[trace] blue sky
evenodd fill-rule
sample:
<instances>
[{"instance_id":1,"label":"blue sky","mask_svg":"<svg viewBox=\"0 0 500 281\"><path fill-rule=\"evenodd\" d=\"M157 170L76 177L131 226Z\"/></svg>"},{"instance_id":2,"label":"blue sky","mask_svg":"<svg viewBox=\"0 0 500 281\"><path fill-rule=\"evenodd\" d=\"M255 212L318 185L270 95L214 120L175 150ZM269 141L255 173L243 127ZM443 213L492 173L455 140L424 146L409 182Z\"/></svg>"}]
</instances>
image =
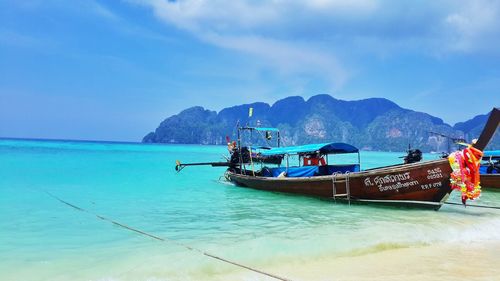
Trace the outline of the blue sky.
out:
<instances>
[{"instance_id":1,"label":"blue sky","mask_svg":"<svg viewBox=\"0 0 500 281\"><path fill-rule=\"evenodd\" d=\"M313 0L306 1L260 0L223 1L217 0L195 0L175 1L153 0L100 1L96 0L0 0L0 137L54 138L138 141L167 117L191 106L198 105L214 110L237 104L261 101L270 103L290 95L309 96L326 93L341 99L354 100L372 97L382 97L392 100L403 107L432 114L451 124L488 112L494 106L500 106L500 1L475 0L411 1L360 0L343 1Z\"/></svg>"}]
</instances>

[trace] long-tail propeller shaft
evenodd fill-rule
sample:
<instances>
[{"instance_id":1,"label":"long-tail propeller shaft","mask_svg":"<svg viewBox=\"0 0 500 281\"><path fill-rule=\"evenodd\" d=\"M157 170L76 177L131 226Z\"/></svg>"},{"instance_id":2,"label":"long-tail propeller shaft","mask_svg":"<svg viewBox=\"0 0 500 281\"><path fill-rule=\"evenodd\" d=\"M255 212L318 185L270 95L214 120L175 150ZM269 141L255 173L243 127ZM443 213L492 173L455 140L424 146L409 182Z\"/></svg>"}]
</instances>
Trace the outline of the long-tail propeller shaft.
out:
<instances>
[{"instance_id":1,"label":"long-tail propeller shaft","mask_svg":"<svg viewBox=\"0 0 500 281\"><path fill-rule=\"evenodd\" d=\"M230 162L207 162L193 163L189 163L183 164L178 160L176 160L176 164L175 169L178 173L179 172L187 166L198 166L209 165L213 167L228 167L232 165Z\"/></svg>"}]
</instances>

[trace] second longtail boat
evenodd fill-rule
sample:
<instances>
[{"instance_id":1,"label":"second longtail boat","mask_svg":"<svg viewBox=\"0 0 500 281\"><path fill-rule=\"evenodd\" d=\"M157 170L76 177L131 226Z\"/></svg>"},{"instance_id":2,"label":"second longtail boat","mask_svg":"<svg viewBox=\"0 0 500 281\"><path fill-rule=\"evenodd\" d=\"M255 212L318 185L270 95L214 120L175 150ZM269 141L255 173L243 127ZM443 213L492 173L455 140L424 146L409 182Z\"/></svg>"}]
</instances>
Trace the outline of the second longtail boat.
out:
<instances>
[{"instance_id":1,"label":"second longtail boat","mask_svg":"<svg viewBox=\"0 0 500 281\"><path fill-rule=\"evenodd\" d=\"M480 168L480 177L481 185L485 188L489 188L500 189L500 150L494 151L485 151L482 160L483 161Z\"/></svg>"}]
</instances>

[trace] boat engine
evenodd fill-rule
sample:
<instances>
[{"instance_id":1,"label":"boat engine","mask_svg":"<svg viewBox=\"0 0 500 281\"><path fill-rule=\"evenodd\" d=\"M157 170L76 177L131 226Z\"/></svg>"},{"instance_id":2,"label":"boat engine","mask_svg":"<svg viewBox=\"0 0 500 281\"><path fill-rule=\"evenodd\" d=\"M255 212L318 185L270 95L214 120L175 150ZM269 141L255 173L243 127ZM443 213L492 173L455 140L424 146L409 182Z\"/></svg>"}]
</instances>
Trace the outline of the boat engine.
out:
<instances>
[{"instance_id":1,"label":"boat engine","mask_svg":"<svg viewBox=\"0 0 500 281\"><path fill-rule=\"evenodd\" d=\"M241 156L241 162L244 163L250 163L250 153L248 148L246 147L241 147L241 149L240 150L236 149L232 152L231 156L230 161L232 164L239 164L240 162L240 158ZM241 155L240 156L240 151L241 151Z\"/></svg>"},{"instance_id":2,"label":"boat engine","mask_svg":"<svg viewBox=\"0 0 500 281\"><path fill-rule=\"evenodd\" d=\"M422 160L422 152L418 149L411 149L407 151L409 152L408 153L404 158L404 163L407 164L418 162Z\"/></svg>"},{"instance_id":3,"label":"boat engine","mask_svg":"<svg viewBox=\"0 0 500 281\"><path fill-rule=\"evenodd\" d=\"M487 174L500 174L500 160L497 160L496 163L494 163L490 160L488 163L487 170Z\"/></svg>"}]
</instances>

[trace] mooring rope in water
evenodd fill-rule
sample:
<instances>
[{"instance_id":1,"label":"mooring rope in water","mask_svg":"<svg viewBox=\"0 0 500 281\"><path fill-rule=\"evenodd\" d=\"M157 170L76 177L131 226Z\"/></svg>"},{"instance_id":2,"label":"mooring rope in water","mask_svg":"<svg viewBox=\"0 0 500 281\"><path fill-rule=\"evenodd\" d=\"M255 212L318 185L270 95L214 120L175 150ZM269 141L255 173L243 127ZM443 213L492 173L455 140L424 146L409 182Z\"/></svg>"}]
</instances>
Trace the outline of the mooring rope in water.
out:
<instances>
[{"instance_id":1,"label":"mooring rope in water","mask_svg":"<svg viewBox=\"0 0 500 281\"><path fill-rule=\"evenodd\" d=\"M465 205L461 203L448 202L444 202L444 204L453 205L457 205L467 207L485 208L488 209L500 209L500 207L498 206L494 206L478 205Z\"/></svg>"},{"instance_id":2,"label":"mooring rope in water","mask_svg":"<svg viewBox=\"0 0 500 281\"><path fill-rule=\"evenodd\" d=\"M179 242L172 239L166 239L146 232L129 226L116 221L97 214L75 205L70 203L47 191L44 192L61 203L70 207L76 210L90 214L95 216L99 219L105 221L122 228L154 239L159 241L166 242L170 242L178 246L188 249L188 250L197 252L205 256L246 269L278 280L287 281L293 281L290 279L286 278L257 269L252 267L241 264L201 250Z\"/></svg>"}]
</instances>

